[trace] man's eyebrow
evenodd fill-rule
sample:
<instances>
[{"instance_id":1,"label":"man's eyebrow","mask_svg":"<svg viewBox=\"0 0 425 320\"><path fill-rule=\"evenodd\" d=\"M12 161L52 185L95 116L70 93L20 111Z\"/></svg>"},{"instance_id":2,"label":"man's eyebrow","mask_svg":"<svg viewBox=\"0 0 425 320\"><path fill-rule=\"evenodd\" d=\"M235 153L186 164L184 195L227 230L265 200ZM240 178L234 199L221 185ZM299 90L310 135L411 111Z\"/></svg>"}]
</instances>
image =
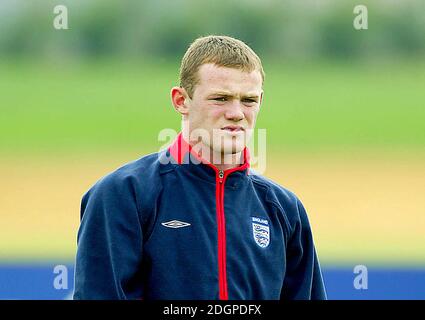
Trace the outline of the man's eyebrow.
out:
<instances>
[{"instance_id":1,"label":"man's eyebrow","mask_svg":"<svg viewBox=\"0 0 425 320\"><path fill-rule=\"evenodd\" d=\"M214 96L218 96L233 97L237 95L235 94L230 92L222 91L216 91L214 92L213 92L208 95L209 97ZM261 96L260 95L253 93L249 93L245 95L244 94L240 97L243 99L249 98L253 99L257 99Z\"/></svg>"},{"instance_id":2,"label":"man's eyebrow","mask_svg":"<svg viewBox=\"0 0 425 320\"><path fill-rule=\"evenodd\" d=\"M211 92L208 96L215 96L213 95L220 96L234 96L234 94L230 92L222 91L213 91L215 92Z\"/></svg>"},{"instance_id":3,"label":"man's eyebrow","mask_svg":"<svg viewBox=\"0 0 425 320\"><path fill-rule=\"evenodd\" d=\"M242 98L250 98L257 99L261 96L257 94L249 94L247 95L243 95Z\"/></svg>"}]
</instances>

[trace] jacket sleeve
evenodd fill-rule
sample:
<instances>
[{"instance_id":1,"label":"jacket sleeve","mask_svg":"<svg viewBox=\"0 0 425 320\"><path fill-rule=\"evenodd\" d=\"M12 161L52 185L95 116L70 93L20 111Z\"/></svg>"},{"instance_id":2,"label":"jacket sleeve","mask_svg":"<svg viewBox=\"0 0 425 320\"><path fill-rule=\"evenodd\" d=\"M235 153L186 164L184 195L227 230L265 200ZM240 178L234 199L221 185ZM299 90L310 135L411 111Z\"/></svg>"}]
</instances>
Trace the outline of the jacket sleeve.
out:
<instances>
[{"instance_id":1,"label":"jacket sleeve","mask_svg":"<svg viewBox=\"0 0 425 320\"><path fill-rule=\"evenodd\" d=\"M134 191L130 179L113 176L106 177L101 180L83 196L81 207L81 224L78 232L75 277L74 299L139 299L143 297L143 291L141 271L143 239L139 213Z\"/></svg>"},{"instance_id":2,"label":"jacket sleeve","mask_svg":"<svg viewBox=\"0 0 425 320\"><path fill-rule=\"evenodd\" d=\"M313 241L313 238L306 211L302 204L297 199L297 205L299 216L295 223L292 234L288 241L286 256L286 272L281 293L281 300L326 300L327 298L320 266Z\"/></svg>"}]
</instances>

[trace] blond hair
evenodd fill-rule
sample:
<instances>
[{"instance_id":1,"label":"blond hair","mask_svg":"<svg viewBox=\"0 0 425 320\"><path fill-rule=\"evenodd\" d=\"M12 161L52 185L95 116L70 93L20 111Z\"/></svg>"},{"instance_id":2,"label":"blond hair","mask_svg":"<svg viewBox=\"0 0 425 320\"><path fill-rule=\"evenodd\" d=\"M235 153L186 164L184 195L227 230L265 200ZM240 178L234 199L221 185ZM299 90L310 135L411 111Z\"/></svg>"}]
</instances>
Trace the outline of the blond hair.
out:
<instances>
[{"instance_id":1,"label":"blond hair","mask_svg":"<svg viewBox=\"0 0 425 320\"><path fill-rule=\"evenodd\" d=\"M221 36L209 35L211 36L201 37L195 40L189 47L182 60L180 70L180 86L184 88L188 93L189 97L193 96L194 89L199 80L198 75L198 71L202 64L211 63L219 66L239 69L246 72L250 72L258 70L261 74L264 83L265 75L260 58L257 55L250 47L243 42L234 38L227 36Z\"/></svg>"}]
</instances>

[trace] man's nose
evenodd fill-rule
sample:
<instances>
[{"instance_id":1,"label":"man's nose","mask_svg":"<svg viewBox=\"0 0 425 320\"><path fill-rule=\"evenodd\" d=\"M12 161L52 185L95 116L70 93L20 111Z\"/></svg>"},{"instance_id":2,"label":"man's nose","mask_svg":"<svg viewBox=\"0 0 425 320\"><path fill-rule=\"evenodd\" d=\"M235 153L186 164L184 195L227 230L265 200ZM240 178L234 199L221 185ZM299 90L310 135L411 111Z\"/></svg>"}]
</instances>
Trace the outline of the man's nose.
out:
<instances>
[{"instance_id":1,"label":"man's nose","mask_svg":"<svg viewBox=\"0 0 425 320\"><path fill-rule=\"evenodd\" d=\"M240 100L236 99L235 98L232 102L228 107L225 114L226 119L234 121L239 121L245 118L245 116L243 110L243 106Z\"/></svg>"}]
</instances>

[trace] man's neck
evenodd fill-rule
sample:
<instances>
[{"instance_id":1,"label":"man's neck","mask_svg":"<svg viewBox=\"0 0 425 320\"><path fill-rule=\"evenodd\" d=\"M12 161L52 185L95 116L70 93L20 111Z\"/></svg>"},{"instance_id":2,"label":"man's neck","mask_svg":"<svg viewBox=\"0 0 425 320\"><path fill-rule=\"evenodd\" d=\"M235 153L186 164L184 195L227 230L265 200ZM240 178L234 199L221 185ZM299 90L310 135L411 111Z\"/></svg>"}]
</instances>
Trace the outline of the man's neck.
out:
<instances>
[{"instance_id":1,"label":"man's neck","mask_svg":"<svg viewBox=\"0 0 425 320\"><path fill-rule=\"evenodd\" d=\"M222 171L234 168L244 164L245 159L244 156L244 151L236 152L238 153L226 154L219 152L215 151L212 147L205 146L202 142L196 141L190 141L188 132L183 129L182 134L182 139L192 147L192 151L197 154L203 159L214 165L217 169Z\"/></svg>"},{"instance_id":2,"label":"man's neck","mask_svg":"<svg viewBox=\"0 0 425 320\"><path fill-rule=\"evenodd\" d=\"M205 160L214 165L217 169L222 171L237 167L244 163L244 156L243 151L231 154L225 154L221 152L218 152L213 149L202 144L198 142L197 144L191 143L192 151L204 160Z\"/></svg>"},{"instance_id":3,"label":"man's neck","mask_svg":"<svg viewBox=\"0 0 425 320\"><path fill-rule=\"evenodd\" d=\"M231 154L224 154L216 155L216 157L219 157L220 161L214 162L209 161L217 168L217 169L223 171L240 166L244 161L243 156L243 152L237 152L239 153ZM213 159L219 159L214 157L213 157Z\"/></svg>"}]
</instances>

